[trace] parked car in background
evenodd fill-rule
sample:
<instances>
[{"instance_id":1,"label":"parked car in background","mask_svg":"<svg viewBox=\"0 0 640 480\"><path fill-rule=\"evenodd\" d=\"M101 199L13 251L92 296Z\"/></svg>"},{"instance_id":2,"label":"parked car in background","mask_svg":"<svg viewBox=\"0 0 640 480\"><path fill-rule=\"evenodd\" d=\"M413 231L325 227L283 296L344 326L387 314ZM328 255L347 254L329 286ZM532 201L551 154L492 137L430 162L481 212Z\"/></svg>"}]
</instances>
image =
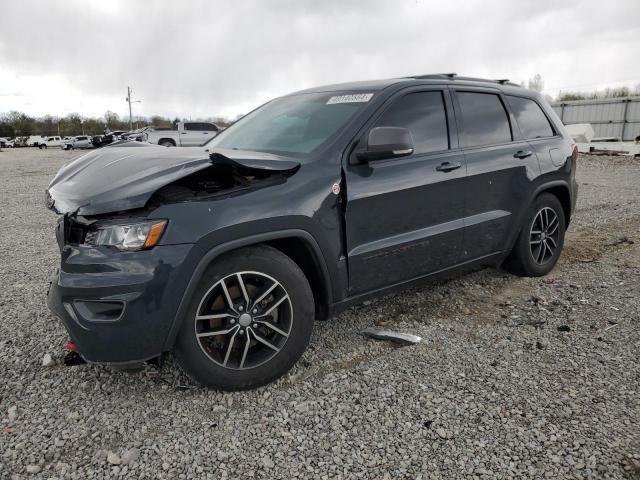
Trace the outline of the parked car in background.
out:
<instances>
[{"instance_id":1,"label":"parked car in background","mask_svg":"<svg viewBox=\"0 0 640 480\"><path fill-rule=\"evenodd\" d=\"M40 135L34 135L30 136L26 139L25 146L31 146L36 147L40 145L40 143L45 141L45 137L44 137Z\"/></svg>"},{"instance_id":2,"label":"parked car in background","mask_svg":"<svg viewBox=\"0 0 640 480\"><path fill-rule=\"evenodd\" d=\"M0 137L0 148L3 147L10 148L14 146L14 140L9 139L11 138L4 137Z\"/></svg>"},{"instance_id":3,"label":"parked car in background","mask_svg":"<svg viewBox=\"0 0 640 480\"><path fill-rule=\"evenodd\" d=\"M143 141L144 134L156 131L169 131L174 130L170 127L145 126L145 127L123 135L120 137L124 140L132 140Z\"/></svg>"},{"instance_id":4,"label":"parked car in background","mask_svg":"<svg viewBox=\"0 0 640 480\"><path fill-rule=\"evenodd\" d=\"M102 147L110 144L116 141L120 141L120 135L124 132L112 132L102 135L95 136L92 138L92 142L95 147Z\"/></svg>"},{"instance_id":5,"label":"parked car in background","mask_svg":"<svg viewBox=\"0 0 640 480\"><path fill-rule=\"evenodd\" d=\"M278 378L290 369L309 344L314 319L325 319L362 300L460 270L502 265L517 275L536 277L548 274L558 261L577 198L577 146L542 95L512 83L438 74L320 87L280 97L251 112L212 140L205 148L167 148L135 142L86 155L63 167L48 187L47 206L60 215L56 236L61 252L61 265L48 292L48 305L63 320L79 354L92 362L119 363L142 362L172 350L188 375L209 386L232 390L256 387Z\"/></svg>"},{"instance_id":6,"label":"parked car in background","mask_svg":"<svg viewBox=\"0 0 640 480\"><path fill-rule=\"evenodd\" d=\"M82 135L84 136L79 136L69 138L71 139L63 141L62 149L66 150L94 148L92 141L92 137Z\"/></svg>"},{"instance_id":7,"label":"parked car in background","mask_svg":"<svg viewBox=\"0 0 640 480\"><path fill-rule=\"evenodd\" d=\"M49 147L61 147L63 144L63 139L59 136L52 136L48 137L45 137L44 140L39 143L38 146L41 149L45 149Z\"/></svg>"},{"instance_id":8,"label":"parked car in background","mask_svg":"<svg viewBox=\"0 0 640 480\"><path fill-rule=\"evenodd\" d=\"M215 123L206 122L179 122L177 130L162 130L156 129L144 133L142 139L147 142L168 147L183 146L202 146L219 133L220 129Z\"/></svg>"}]
</instances>

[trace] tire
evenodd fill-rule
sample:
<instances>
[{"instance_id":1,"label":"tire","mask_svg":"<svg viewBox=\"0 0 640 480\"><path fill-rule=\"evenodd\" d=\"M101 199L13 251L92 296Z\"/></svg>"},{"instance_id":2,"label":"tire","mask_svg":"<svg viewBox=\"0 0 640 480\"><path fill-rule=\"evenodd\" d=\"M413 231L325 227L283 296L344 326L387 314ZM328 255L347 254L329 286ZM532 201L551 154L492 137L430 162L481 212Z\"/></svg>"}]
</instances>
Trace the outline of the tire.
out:
<instances>
[{"instance_id":1,"label":"tire","mask_svg":"<svg viewBox=\"0 0 640 480\"><path fill-rule=\"evenodd\" d=\"M161 140L159 143L159 145L167 147L174 147L177 145L171 140Z\"/></svg>"},{"instance_id":2,"label":"tire","mask_svg":"<svg viewBox=\"0 0 640 480\"><path fill-rule=\"evenodd\" d=\"M534 201L526 215L524 222L513 249L505 262L506 269L515 274L522 276L537 277L546 275L554 268L560 256L564 243L566 221L562 205L555 195L548 193L542 193Z\"/></svg>"},{"instance_id":3,"label":"tire","mask_svg":"<svg viewBox=\"0 0 640 480\"><path fill-rule=\"evenodd\" d=\"M41 149L45 149L48 147L45 145L40 145L39 148Z\"/></svg>"},{"instance_id":4,"label":"tire","mask_svg":"<svg viewBox=\"0 0 640 480\"><path fill-rule=\"evenodd\" d=\"M243 390L258 387L274 381L290 370L308 346L314 322L314 300L310 286L303 272L290 258L273 248L266 246L256 246L235 251L215 262L203 276L179 331L174 351L180 365L190 377L208 387L223 390ZM209 332L221 332L225 334L205 336ZM244 286L244 292L238 280L239 273ZM234 305L233 312L227 299ZM206 319L195 319L207 315Z\"/></svg>"}]
</instances>

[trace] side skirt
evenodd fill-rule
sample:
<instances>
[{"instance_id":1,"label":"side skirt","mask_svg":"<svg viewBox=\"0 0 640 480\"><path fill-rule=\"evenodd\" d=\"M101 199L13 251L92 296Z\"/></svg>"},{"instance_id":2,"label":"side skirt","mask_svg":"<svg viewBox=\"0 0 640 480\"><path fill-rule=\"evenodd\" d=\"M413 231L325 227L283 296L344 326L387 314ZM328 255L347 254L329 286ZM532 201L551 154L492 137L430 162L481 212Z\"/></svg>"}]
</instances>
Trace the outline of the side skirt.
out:
<instances>
[{"instance_id":1,"label":"side skirt","mask_svg":"<svg viewBox=\"0 0 640 480\"><path fill-rule=\"evenodd\" d=\"M467 261L433 272L380 288L358 294L353 296L347 297L341 301L333 304L331 310L331 315L336 315L340 313L351 306L359 304L368 299L375 298L391 293L426 284L434 280L458 276L463 273L471 271L479 268L490 267L495 267L500 265L508 252L500 251Z\"/></svg>"}]
</instances>

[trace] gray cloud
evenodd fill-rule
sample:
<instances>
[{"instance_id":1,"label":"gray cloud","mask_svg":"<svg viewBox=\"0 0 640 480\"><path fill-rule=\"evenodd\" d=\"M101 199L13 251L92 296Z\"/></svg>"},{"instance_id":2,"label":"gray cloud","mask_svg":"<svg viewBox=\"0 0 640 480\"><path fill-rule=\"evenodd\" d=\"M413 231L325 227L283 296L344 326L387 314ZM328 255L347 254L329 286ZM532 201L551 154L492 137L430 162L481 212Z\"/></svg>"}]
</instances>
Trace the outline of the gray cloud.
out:
<instances>
[{"instance_id":1,"label":"gray cloud","mask_svg":"<svg viewBox=\"0 0 640 480\"><path fill-rule=\"evenodd\" d=\"M16 87L28 97L40 88L47 89L47 78L54 75L62 86L58 96L64 96L65 108L87 114L102 113L105 107L123 113L125 87L132 84L135 95L143 100L139 111L147 116L155 113L201 116L241 113L276 95L320 84L433 72L453 72L522 81L539 72L550 89L603 85L614 80L640 84L640 65L634 61L640 48L640 1L610 0L605 8L598 0L473 1L443 2L420 0L380 1L236 1L135 1L110 0L106 2L10 0L3 3L3 19L0 34L0 56L3 65L16 79L30 78L31 91ZM39 113L47 113L45 101Z\"/></svg>"}]
</instances>

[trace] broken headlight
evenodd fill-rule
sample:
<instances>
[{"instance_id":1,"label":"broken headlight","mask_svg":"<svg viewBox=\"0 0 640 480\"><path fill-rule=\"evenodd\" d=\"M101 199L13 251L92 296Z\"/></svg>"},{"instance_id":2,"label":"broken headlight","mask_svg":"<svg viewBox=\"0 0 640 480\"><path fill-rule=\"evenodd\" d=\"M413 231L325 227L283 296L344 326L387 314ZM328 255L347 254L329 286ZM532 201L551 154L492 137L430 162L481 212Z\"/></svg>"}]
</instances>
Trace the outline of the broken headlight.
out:
<instances>
[{"instance_id":1,"label":"broken headlight","mask_svg":"<svg viewBox=\"0 0 640 480\"><path fill-rule=\"evenodd\" d=\"M151 248L157 244L167 224L166 220L156 220L143 222L127 224L105 225L99 226L94 230L88 232L85 238L85 244L93 246L112 246L124 251L133 251Z\"/></svg>"}]
</instances>

